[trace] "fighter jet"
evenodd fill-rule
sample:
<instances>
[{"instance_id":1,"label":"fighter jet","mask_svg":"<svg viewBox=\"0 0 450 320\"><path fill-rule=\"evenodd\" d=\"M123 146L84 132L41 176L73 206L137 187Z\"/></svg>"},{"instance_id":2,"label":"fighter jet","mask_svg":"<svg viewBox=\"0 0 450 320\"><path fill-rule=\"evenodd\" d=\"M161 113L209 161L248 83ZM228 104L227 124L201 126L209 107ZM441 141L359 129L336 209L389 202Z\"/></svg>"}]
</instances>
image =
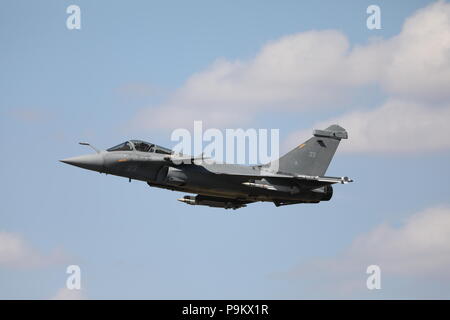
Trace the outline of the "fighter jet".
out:
<instances>
[{"instance_id":1,"label":"fighter jet","mask_svg":"<svg viewBox=\"0 0 450 320\"><path fill-rule=\"evenodd\" d=\"M187 195L177 200L190 205L199 205L229 209L236 209L244 207L248 204L259 201L272 202L276 207L302 203L317 203L330 200L333 194L332 184L340 183L344 184L354 181L346 177L329 177L324 175L341 140L349 138L346 130L338 125L332 125L323 130L314 130L312 137L275 161L266 164L249 166L244 165L208 162L203 157L194 157L177 154L171 150L152 143L139 140L130 140L103 151L97 149L88 143L79 143L93 147L96 153L60 160L64 163L94 171L146 182L150 186L189 193L195 195Z\"/></svg>"}]
</instances>

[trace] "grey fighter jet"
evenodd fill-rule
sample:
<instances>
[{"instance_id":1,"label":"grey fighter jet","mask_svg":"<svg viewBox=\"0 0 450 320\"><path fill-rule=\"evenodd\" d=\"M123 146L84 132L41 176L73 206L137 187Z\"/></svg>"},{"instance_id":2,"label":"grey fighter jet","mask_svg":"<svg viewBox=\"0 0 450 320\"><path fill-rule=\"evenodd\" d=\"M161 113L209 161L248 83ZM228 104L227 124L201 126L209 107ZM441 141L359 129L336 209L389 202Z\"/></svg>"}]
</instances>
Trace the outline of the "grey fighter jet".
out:
<instances>
[{"instance_id":1,"label":"grey fighter jet","mask_svg":"<svg viewBox=\"0 0 450 320\"><path fill-rule=\"evenodd\" d=\"M178 200L190 205L201 205L231 209L237 209L258 201L273 202L277 207L287 205L302 203L317 203L330 200L333 193L332 184L339 183L345 184L354 181L346 177L328 177L324 175L339 144L340 140L348 138L346 130L338 125L332 125L324 130L314 130L312 137L275 161L266 164L250 166L202 161L204 157L194 157L175 154L172 150L142 140L130 140L103 151L99 150L87 143L79 143L92 147L97 153L59 160L65 163L86 169L128 178L144 181L150 186L189 193L197 195L187 195Z\"/></svg>"}]
</instances>

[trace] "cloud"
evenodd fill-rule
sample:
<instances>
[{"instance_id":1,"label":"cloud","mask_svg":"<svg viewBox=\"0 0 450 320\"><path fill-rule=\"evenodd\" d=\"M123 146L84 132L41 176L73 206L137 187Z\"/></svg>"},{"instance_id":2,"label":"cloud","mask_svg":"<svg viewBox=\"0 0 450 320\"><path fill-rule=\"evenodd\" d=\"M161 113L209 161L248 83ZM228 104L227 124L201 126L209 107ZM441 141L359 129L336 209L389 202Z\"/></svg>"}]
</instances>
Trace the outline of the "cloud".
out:
<instances>
[{"instance_id":1,"label":"cloud","mask_svg":"<svg viewBox=\"0 0 450 320\"><path fill-rule=\"evenodd\" d=\"M193 75L162 104L148 107L140 111L132 123L141 128L173 128L191 126L193 120L201 120L212 126L236 125L251 121L255 114L268 112L293 111L302 112L322 108L335 108L350 100L358 89L370 85L378 85L390 98L401 99L412 99L416 102L441 102L450 100L450 91L447 86L450 81L450 4L440 1L420 10L406 20L400 33L392 38L374 40L365 45L351 46L345 34L335 30L311 31L286 36L266 44L254 58L247 61L219 59L205 70Z\"/></svg>"},{"instance_id":2,"label":"cloud","mask_svg":"<svg viewBox=\"0 0 450 320\"><path fill-rule=\"evenodd\" d=\"M53 300L85 300L87 299L83 293L83 289L77 290L70 290L66 288L61 288L52 299Z\"/></svg>"},{"instance_id":3,"label":"cloud","mask_svg":"<svg viewBox=\"0 0 450 320\"><path fill-rule=\"evenodd\" d=\"M450 103L445 106L430 108L426 104L400 100L389 100L381 106L372 110L357 111L316 124L315 128L323 129L331 124L336 123L344 127L349 133L349 140L343 143L339 151L362 153L419 153L446 150L450 149L450 128L449 124L450 114ZM311 130L302 130L290 134L286 141L286 150L294 146L307 137L311 135Z\"/></svg>"},{"instance_id":4,"label":"cloud","mask_svg":"<svg viewBox=\"0 0 450 320\"><path fill-rule=\"evenodd\" d=\"M262 109L309 109L314 106L320 106L345 97L342 88L349 85L338 76L344 72L341 62L347 58L349 43L345 36L338 31L330 30L328 31L311 31L284 37L265 45L252 61L231 61L220 59L213 63L207 70L193 75L163 104L142 110L135 119L136 123L142 127L151 126L161 127L170 126L174 127L185 126L197 119L213 125L222 125L237 122L241 123L251 119L252 114ZM329 94L318 94L326 89Z\"/></svg>"},{"instance_id":5,"label":"cloud","mask_svg":"<svg viewBox=\"0 0 450 320\"><path fill-rule=\"evenodd\" d=\"M450 93L447 86L450 81L450 4L440 1L420 10L406 21L400 35L387 42L380 50L387 51L381 54L388 56L388 63L384 65L384 69L382 73L381 84L390 92L402 96L433 100L450 99Z\"/></svg>"},{"instance_id":6,"label":"cloud","mask_svg":"<svg viewBox=\"0 0 450 320\"><path fill-rule=\"evenodd\" d=\"M0 232L0 266L4 267L13 268L28 269L39 268L67 262L68 256L61 250L55 250L49 254L44 254L26 242L20 234L5 232Z\"/></svg>"},{"instance_id":7,"label":"cloud","mask_svg":"<svg viewBox=\"0 0 450 320\"><path fill-rule=\"evenodd\" d=\"M428 209L413 215L400 227L396 228L386 224L382 224L368 233L357 238L347 252L347 256L358 261L373 261L382 267L385 273L400 275L420 275L450 279L450 207L437 207Z\"/></svg>"},{"instance_id":8,"label":"cloud","mask_svg":"<svg viewBox=\"0 0 450 320\"><path fill-rule=\"evenodd\" d=\"M329 280L342 292L348 292L357 288L364 289L366 276L365 272L368 265L379 265L383 276L404 278L413 277L417 281L421 279L429 279L450 284L450 206L441 206L424 210L411 216L401 225L397 228L385 222L370 231L357 237L348 248L336 257L314 260L294 268L288 272L284 276L290 279L302 278L306 276Z\"/></svg>"}]
</instances>

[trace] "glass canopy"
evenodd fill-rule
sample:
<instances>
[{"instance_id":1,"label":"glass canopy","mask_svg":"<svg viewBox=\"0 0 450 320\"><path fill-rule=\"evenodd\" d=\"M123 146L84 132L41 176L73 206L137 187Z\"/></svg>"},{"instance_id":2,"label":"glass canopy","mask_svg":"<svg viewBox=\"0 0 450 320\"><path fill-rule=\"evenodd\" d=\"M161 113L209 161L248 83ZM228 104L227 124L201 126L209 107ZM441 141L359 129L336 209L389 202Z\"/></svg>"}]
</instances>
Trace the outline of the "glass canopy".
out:
<instances>
[{"instance_id":1,"label":"glass canopy","mask_svg":"<svg viewBox=\"0 0 450 320\"><path fill-rule=\"evenodd\" d=\"M131 151L135 150L141 152L159 153L164 154L172 154L172 150L163 147L147 142L140 140L131 140L126 142L125 142L111 148L110 148L106 150L110 152L113 151Z\"/></svg>"}]
</instances>

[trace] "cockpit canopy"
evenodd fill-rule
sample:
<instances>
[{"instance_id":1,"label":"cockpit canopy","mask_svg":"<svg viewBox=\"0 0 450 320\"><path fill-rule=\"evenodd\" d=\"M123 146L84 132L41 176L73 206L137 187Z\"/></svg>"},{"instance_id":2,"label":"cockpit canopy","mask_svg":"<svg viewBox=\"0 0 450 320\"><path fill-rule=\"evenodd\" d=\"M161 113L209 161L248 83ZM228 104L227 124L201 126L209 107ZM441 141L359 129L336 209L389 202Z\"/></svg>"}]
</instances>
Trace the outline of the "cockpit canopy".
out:
<instances>
[{"instance_id":1,"label":"cockpit canopy","mask_svg":"<svg viewBox=\"0 0 450 320\"><path fill-rule=\"evenodd\" d=\"M131 143L127 141L128 142L125 142L115 146L108 149L107 150L108 152L115 151L132 151L133 149Z\"/></svg>"},{"instance_id":2,"label":"cockpit canopy","mask_svg":"<svg viewBox=\"0 0 450 320\"><path fill-rule=\"evenodd\" d=\"M146 152L166 154L172 154L171 150L151 143L140 140L131 140L122 143L106 150L109 152L118 151L131 151L135 150L141 152Z\"/></svg>"}]
</instances>

